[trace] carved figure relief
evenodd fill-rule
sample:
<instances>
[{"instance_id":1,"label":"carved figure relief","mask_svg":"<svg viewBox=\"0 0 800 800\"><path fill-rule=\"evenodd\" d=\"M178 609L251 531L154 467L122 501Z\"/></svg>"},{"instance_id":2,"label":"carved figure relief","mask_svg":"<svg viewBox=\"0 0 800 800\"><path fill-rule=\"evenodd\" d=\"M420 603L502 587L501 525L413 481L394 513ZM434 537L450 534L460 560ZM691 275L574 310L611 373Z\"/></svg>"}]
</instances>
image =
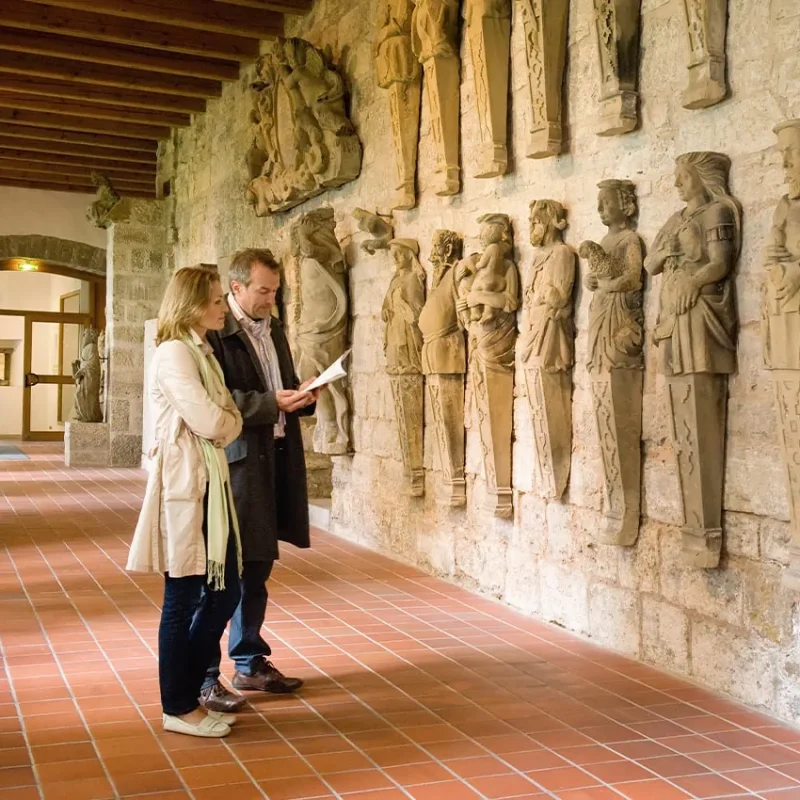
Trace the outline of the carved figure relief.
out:
<instances>
[{"instance_id":1,"label":"carved figure relief","mask_svg":"<svg viewBox=\"0 0 800 800\"><path fill-rule=\"evenodd\" d=\"M683 106L690 109L705 108L716 104L725 98L728 92L726 72L726 53L725 46L727 23L727 10L728 0L682 0L681 4L683 8L689 47L688 84L683 94Z\"/></svg>"},{"instance_id":2,"label":"carved figure relief","mask_svg":"<svg viewBox=\"0 0 800 800\"><path fill-rule=\"evenodd\" d=\"M571 397L574 354L573 296L575 277L576 256L573 250L563 242L563 231L567 227L566 212L561 203L553 200L537 200L530 205L530 242L537 250L534 256L529 283L524 293L521 359L525 372L527 393L530 406L537 460L537 481L539 493L543 498L556 499L562 496L568 483L571 457Z\"/></svg>"},{"instance_id":3,"label":"carved figure relief","mask_svg":"<svg viewBox=\"0 0 800 800\"><path fill-rule=\"evenodd\" d=\"M430 260L433 267L432 286L418 321L423 340L421 355L423 371L428 387L443 478L443 491L438 499L446 506L462 506L466 504L464 408L466 361L466 346L465 331L458 317L457 306L458 297L455 278L457 264L461 260L463 244L461 238L453 231L437 230L433 237Z\"/></svg>"},{"instance_id":4,"label":"carved figure relief","mask_svg":"<svg viewBox=\"0 0 800 800\"><path fill-rule=\"evenodd\" d=\"M680 155L676 161L676 188L686 207L672 216L662 227L644 264L649 274L662 274L659 315L655 336L659 349L659 368L666 377L672 416L672 433L679 471L684 516L683 551L686 564L704 568L717 567L721 545L721 523L728 375L736 370L736 315L732 279L741 246L741 207L728 190L729 159L721 153L697 152Z\"/></svg>"},{"instance_id":5,"label":"carved figure relief","mask_svg":"<svg viewBox=\"0 0 800 800\"><path fill-rule=\"evenodd\" d=\"M415 54L424 68L426 95L428 99L434 141L437 151L437 182L435 187L436 195L445 196L460 193L459 145L460 137L460 60L458 44L459 10L460 0L416 0L412 18L412 46Z\"/></svg>"},{"instance_id":6,"label":"carved figure relief","mask_svg":"<svg viewBox=\"0 0 800 800\"><path fill-rule=\"evenodd\" d=\"M631 181L607 180L599 183L598 212L609 232L599 244L587 240L579 249L580 256L588 260L590 269L584 281L586 289L593 292L589 313L589 355L588 364L603 466L605 494L605 528L601 537L608 544L629 546L634 544L638 536L640 504L643 367L643 309L642 286L644 247L641 239L635 232L638 210L635 188Z\"/></svg>"},{"instance_id":7,"label":"carved figure relief","mask_svg":"<svg viewBox=\"0 0 800 800\"><path fill-rule=\"evenodd\" d=\"M256 64L257 81L252 85L254 106L251 118L254 140L246 159L251 179L246 194L248 201L255 206L256 216L263 216L292 208L330 188L338 187L357 178L361 167L361 145L345 110L345 89L342 79L323 54L309 43L299 38L278 39Z\"/></svg>"},{"instance_id":8,"label":"carved figure relief","mask_svg":"<svg viewBox=\"0 0 800 800\"><path fill-rule=\"evenodd\" d=\"M507 138L508 95L510 66L511 0L465 0L466 29L473 68L481 147L475 177L487 178L506 174L508 165Z\"/></svg>"},{"instance_id":9,"label":"carved figure relief","mask_svg":"<svg viewBox=\"0 0 800 800\"><path fill-rule=\"evenodd\" d=\"M92 172L90 176L93 184L97 189L95 201L91 204L86 213L86 219L98 228L107 229L115 221L113 212L122 200L114 188L109 178L97 172Z\"/></svg>"},{"instance_id":10,"label":"carved figure relief","mask_svg":"<svg viewBox=\"0 0 800 800\"><path fill-rule=\"evenodd\" d=\"M782 582L791 589L800 589L800 346L800 217L800 119L791 119L774 127L785 171L788 193L783 196L776 207L769 241L764 254L765 281L762 310L762 327L765 364L772 374L779 420L779 432L786 470L792 529L789 565Z\"/></svg>"},{"instance_id":11,"label":"carved figure relief","mask_svg":"<svg viewBox=\"0 0 800 800\"><path fill-rule=\"evenodd\" d=\"M544 158L557 155L561 152L563 139L562 122L562 97L567 46L569 0L520 0L524 30L532 113L530 137L526 155L530 158Z\"/></svg>"},{"instance_id":12,"label":"carved figure relief","mask_svg":"<svg viewBox=\"0 0 800 800\"><path fill-rule=\"evenodd\" d=\"M395 271L383 303L382 318L385 324L384 352L386 357L386 370L390 377L403 462L408 484L407 491L412 496L424 495L423 426L424 400L422 366L422 336L418 322L425 300L425 273L418 259L419 247L416 241L408 239L392 239L389 244L395 265Z\"/></svg>"},{"instance_id":13,"label":"carved figure relief","mask_svg":"<svg viewBox=\"0 0 800 800\"><path fill-rule=\"evenodd\" d=\"M490 498L490 509L496 516L506 518L513 514L511 483L514 363L516 336L516 312L519 306L519 279L517 269L512 257L513 235L509 217L504 214L486 214L479 218L483 253L473 254L460 262L456 270L457 312L469 334L469 361L474 397L478 419L486 482Z\"/></svg>"},{"instance_id":14,"label":"carved figure relief","mask_svg":"<svg viewBox=\"0 0 800 800\"><path fill-rule=\"evenodd\" d=\"M378 85L390 92L390 107L397 176L396 196L392 207L396 209L410 209L416 205L416 193L415 182L419 135L422 76L419 62L413 51L411 43L411 23L414 6L413 0L386 0L384 17L374 47L378 81Z\"/></svg>"},{"instance_id":15,"label":"carved figure relief","mask_svg":"<svg viewBox=\"0 0 800 800\"><path fill-rule=\"evenodd\" d=\"M298 297L294 303L295 345L298 356L298 371L303 381L318 375L343 354L348 346L348 301L346 263L335 234L334 211L330 208L324 207L300 216L292 225L290 231L291 249ZM316 452L329 455L341 455L350 452L349 405L346 383L338 381L328 385L326 391L320 393L316 408L316 424L313 435L313 445Z\"/></svg>"},{"instance_id":16,"label":"carved figure relief","mask_svg":"<svg viewBox=\"0 0 800 800\"><path fill-rule=\"evenodd\" d=\"M599 57L601 82L599 135L607 136L623 134L634 130L638 124L638 80L641 0L594 0L595 30Z\"/></svg>"},{"instance_id":17,"label":"carved figure relief","mask_svg":"<svg viewBox=\"0 0 800 800\"><path fill-rule=\"evenodd\" d=\"M92 328L85 330L82 336L80 359L73 362L72 371L76 386L73 416L76 422L97 423L104 421L100 401L101 379L101 365L98 347L99 330Z\"/></svg>"},{"instance_id":18,"label":"carved figure relief","mask_svg":"<svg viewBox=\"0 0 800 800\"><path fill-rule=\"evenodd\" d=\"M391 217L380 215L357 208L352 212L361 232L367 233L371 238L365 240L360 244L361 249L371 255L375 254L377 250L388 250L389 241L393 238L394 230Z\"/></svg>"}]
</instances>

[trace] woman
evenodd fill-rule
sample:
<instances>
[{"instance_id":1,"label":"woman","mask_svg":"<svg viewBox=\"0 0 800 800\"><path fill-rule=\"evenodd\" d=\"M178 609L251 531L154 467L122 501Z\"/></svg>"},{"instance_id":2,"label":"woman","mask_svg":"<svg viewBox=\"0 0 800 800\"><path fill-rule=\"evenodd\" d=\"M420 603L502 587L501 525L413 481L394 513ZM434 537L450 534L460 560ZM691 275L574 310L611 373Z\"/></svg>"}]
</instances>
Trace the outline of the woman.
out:
<instances>
[{"instance_id":1,"label":"woman","mask_svg":"<svg viewBox=\"0 0 800 800\"><path fill-rule=\"evenodd\" d=\"M157 348L153 358L149 395L156 427L156 443L146 494L127 564L128 571L159 571L165 574L165 590L159 634L159 676L164 730L208 738L220 738L228 734L235 717L201 709L198 699L205 672L240 598L241 551L237 521L229 487L227 462L222 448L240 436L243 421L224 383L222 372L206 341L207 331L223 329L226 307L218 274L204 268L184 268L175 273L167 289L158 317Z\"/></svg>"}]
</instances>

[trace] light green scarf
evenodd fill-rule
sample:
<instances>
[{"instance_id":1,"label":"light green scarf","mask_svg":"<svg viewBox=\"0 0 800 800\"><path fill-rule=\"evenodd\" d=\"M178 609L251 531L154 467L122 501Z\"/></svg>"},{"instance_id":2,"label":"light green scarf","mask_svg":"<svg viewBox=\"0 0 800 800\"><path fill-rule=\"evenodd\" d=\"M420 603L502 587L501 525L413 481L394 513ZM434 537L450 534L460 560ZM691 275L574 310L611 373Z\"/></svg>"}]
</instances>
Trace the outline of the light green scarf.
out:
<instances>
[{"instance_id":1,"label":"light green scarf","mask_svg":"<svg viewBox=\"0 0 800 800\"><path fill-rule=\"evenodd\" d=\"M207 538L207 580L211 589L221 591L225 589L225 564L230 526L228 522L232 520L236 546L238 575L242 575L242 552L238 522L229 481L229 475L226 462L221 466L216 447L212 442L199 436L194 436L200 445L205 461L208 478L208 502L206 516ZM189 348L197 364L202 382L211 400L223 408L229 396L224 383L224 376L220 366L213 354L206 356L194 339L186 337L183 341Z\"/></svg>"}]
</instances>

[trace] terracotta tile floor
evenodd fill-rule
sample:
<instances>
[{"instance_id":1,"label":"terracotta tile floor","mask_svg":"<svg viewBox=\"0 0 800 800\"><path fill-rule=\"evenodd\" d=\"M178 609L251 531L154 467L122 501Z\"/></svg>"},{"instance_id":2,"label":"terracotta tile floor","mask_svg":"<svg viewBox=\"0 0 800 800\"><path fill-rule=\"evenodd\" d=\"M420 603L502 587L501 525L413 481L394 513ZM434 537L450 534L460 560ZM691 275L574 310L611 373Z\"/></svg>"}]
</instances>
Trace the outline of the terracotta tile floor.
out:
<instances>
[{"instance_id":1,"label":"terracotta tile floor","mask_svg":"<svg viewBox=\"0 0 800 800\"><path fill-rule=\"evenodd\" d=\"M161 732L156 673L156 635L162 583L158 577L130 577L122 569L144 481L137 470L65 470L57 447L33 444L28 462L0 461L0 632L3 662L0 684L0 799L93 800L134 797L168 800L344 798L351 800L449 800L551 797L576 800L758 797L773 800L800 798L800 733L682 681L620 657L404 566L326 535L317 534L313 551L287 550L274 577L268 623L278 666L308 679L300 697L254 697L229 739L209 742Z\"/></svg>"}]
</instances>

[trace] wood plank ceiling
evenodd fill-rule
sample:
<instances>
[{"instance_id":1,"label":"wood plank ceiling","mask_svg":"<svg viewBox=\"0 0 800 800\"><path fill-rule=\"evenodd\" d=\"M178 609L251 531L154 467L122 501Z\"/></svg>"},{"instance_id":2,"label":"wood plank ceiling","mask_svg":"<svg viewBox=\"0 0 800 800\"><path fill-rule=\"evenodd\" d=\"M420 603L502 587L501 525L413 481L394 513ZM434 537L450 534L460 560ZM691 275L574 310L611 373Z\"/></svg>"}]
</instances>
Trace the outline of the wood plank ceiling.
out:
<instances>
[{"instance_id":1,"label":"wood plank ceiling","mask_svg":"<svg viewBox=\"0 0 800 800\"><path fill-rule=\"evenodd\" d=\"M0 0L0 185L88 193L95 192L90 176L94 170L107 175L120 195L153 197L156 193L157 142L169 136L172 127L189 126L193 114L204 113L207 99L221 96L223 82L237 80L241 64L257 58L260 40L283 34L284 14L305 14L314 0Z\"/></svg>"}]
</instances>

